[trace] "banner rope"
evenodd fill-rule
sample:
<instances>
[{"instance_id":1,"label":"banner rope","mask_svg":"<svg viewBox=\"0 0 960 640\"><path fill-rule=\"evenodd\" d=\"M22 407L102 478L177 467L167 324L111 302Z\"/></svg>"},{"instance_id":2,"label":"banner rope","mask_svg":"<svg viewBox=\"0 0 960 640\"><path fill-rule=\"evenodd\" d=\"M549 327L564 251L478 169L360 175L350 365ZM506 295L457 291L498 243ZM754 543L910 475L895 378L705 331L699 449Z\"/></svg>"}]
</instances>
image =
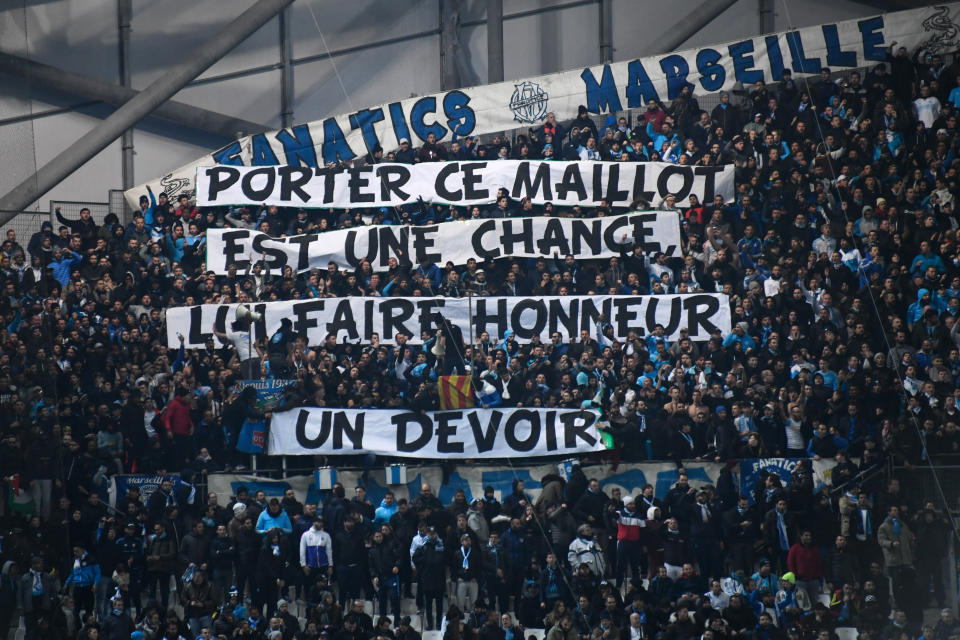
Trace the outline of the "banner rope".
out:
<instances>
[{"instance_id":1,"label":"banner rope","mask_svg":"<svg viewBox=\"0 0 960 640\"><path fill-rule=\"evenodd\" d=\"M916 415L910 412L909 419L917 434L936 488L946 513L950 515L950 506L928 450L927 441ZM884 328L884 320L880 312L876 297L869 283L869 279L863 271L862 262L858 262L857 271L861 279L868 283L865 287L875 316L888 353L892 352L892 345ZM828 105L815 105L808 74L802 73L801 79L814 109L814 119L820 140L825 141L820 115L816 112L817 106L821 111ZM837 187L837 175L834 161L824 143L821 141L832 180L831 190L835 195L839 205L842 199L840 191ZM796 31L790 12L787 0L781 0L790 31ZM864 241L854 235L852 240L862 257L868 255ZM891 364L902 384L903 376L900 362L892 359ZM951 515L950 522L955 538L960 539L956 521ZM854 223L849 211L840 206L840 210L847 222Z\"/></svg>"},{"instance_id":2,"label":"banner rope","mask_svg":"<svg viewBox=\"0 0 960 640\"><path fill-rule=\"evenodd\" d=\"M307 0L305 4L311 16L321 40L323 46L348 105L351 111L357 111L351 100L334 59L326 42L325 37L311 5L311 1Z\"/></svg>"}]
</instances>

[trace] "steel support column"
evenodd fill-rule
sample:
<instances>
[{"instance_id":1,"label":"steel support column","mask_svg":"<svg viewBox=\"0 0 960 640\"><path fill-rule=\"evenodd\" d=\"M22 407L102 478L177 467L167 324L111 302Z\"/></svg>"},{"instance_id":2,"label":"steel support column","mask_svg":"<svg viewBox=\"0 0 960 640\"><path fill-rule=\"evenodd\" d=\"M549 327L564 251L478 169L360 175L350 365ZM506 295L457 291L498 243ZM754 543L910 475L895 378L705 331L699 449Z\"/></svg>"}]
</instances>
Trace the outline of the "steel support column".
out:
<instances>
[{"instance_id":1,"label":"steel support column","mask_svg":"<svg viewBox=\"0 0 960 640\"><path fill-rule=\"evenodd\" d=\"M707 0L671 27L664 29L661 36L649 44L646 48L648 54L664 54L675 50L730 7L735 4L738 0Z\"/></svg>"},{"instance_id":2,"label":"steel support column","mask_svg":"<svg viewBox=\"0 0 960 640\"><path fill-rule=\"evenodd\" d=\"M118 6L118 46L119 82L123 87L130 88L131 82L131 72L129 64L131 26L132 16L132 0L117 0ZM133 129L129 128L123 133L121 142L122 158L122 184L124 191L135 186L134 177L134 150Z\"/></svg>"},{"instance_id":3,"label":"steel support column","mask_svg":"<svg viewBox=\"0 0 960 640\"><path fill-rule=\"evenodd\" d=\"M203 45L190 53L187 61L177 66L121 107L98 126L86 134L34 174L0 199L0 209L23 210L107 146L127 129L148 115L276 15L294 0L260 0ZM0 213L0 225L12 218Z\"/></svg>"},{"instance_id":4,"label":"steel support column","mask_svg":"<svg viewBox=\"0 0 960 640\"><path fill-rule=\"evenodd\" d=\"M503 0L487 0L487 40L488 62L488 83L501 82L504 78L503 28Z\"/></svg>"},{"instance_id":5,"label":"steel support column","mask_svg":"<svg viewBox=\"0 0 960 640\"><path fill-rule=\"evenodd\" d=\"M460 16L459 11L459 0L439 0L440 8L440 44L441 66L441 90L448 90L458 88L462 86L459 70L459 62L458 57L460 48L459 39Z\"/></svg>"},{"instance_id":6,"label":"steel support column","mask_svg":"<svg viewBox=\"0 0 960 640\"><path fill-rule=\"evenodd\" d=\"M775 30L775 23L774 0L758 0L759 33L764 34L773 33Z\"/></svg>"},{"instance_id":7,"label":"steel support column","mask_svg":"<svg viewBox=\"0 0 960 640\"><path fill-rule=\"evenodd\" d=\"M292 126L294 110L294 77L292 61L293 48L290 27L290 10L288 6L279 13L279 29L281 72L281 117L282 127L286 128Z\"/></svg>"},{"instance_id":8,"label":"steel support column","mask_svg":"<svg viewBox=\"0 0 960 640\"><path fill-rule=\"evenodd\" d=\"M31 84L105 103L120 106L137 96L139 91L95 78L6 53L0 52L0 74L5 74L29 80ZM269 130L266 126L175 101L166 101L150 115L200 130L231 138L240 130L252 134Z\"/></svg>"},{"instance_id":9,"label":"steel support column","mask_svg":"<svg viewBox=\"0 0 960 640\"><path fill-rule=\"evenodd\" d=\"M613 58L612 27L613 21L612 0L600 0L599 9L599 36L600 62L604 64L612 62Z\"/></svg>"}]
</instances>

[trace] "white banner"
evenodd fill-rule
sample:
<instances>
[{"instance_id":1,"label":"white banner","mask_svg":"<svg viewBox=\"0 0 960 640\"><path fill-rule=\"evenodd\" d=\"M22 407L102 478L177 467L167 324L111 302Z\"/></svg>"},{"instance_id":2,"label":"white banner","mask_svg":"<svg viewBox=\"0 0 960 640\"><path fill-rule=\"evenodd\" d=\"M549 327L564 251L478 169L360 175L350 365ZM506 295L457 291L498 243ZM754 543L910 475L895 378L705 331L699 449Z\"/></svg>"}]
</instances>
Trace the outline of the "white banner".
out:
<instances>
[{"instance_id":1,"label":"white banner","mask_svg":"<svg viewBox=\"0 0 960 640\"><path fill-rule=\"evenodd\" d=\"M336 467L337 481L349 488L363 484L367 491L367 497L376 508L388 489L397 498L414 499L419 494L422 483L429 483L437 496L445 505L451 503L457 489L464 490L468 502L483 497L485 487L492 486L496 498L501 501L511 493L514 478L524 480L526 493L536 500L542 490L541 479L548 474L564 475L570 462L538 464L515 460L508 471L501 466L477 465L458 465L445 484L443 469L438 465L407 465L407 484L388 484L383 467L375 468L361 481L361 469ZM586 477L598 479L601 489L610 497L614 489L619 489L622 495L639 496L647 483L654 486L656 497L663 499L679 477L675 463L620 463L615 469L609 464L590 463L580 459ZM221 473L212 473L207 476L208 490L217 494L221 505L228 504L241 485L252 494L262 489L268 497L282 497L286 489L294 489L298 500L316 503L322 497L314 484L314 475L290 475L281 480L271 480L256 476ZM687 461L683 464L691 486L698 488L708 484L715 485L725 464Z\"/></svg>"},{"instance_id":2,"label":"white banner","mask_svg":"<svg viewBox=\"0 0 960 640\"><path fill-rule=\"evenodd\" d=\"M432 132L442 143L457 137L496 133L522 126L540 126L548 112L555 112L558 122L576 117L578 106L583 104L592 115L643 107L648 99L673 100L686 85L698 94L729 90L737 81L748 87L757 81L778 82L787 67L798 75L817 74L823 66L835 71L865 66L886 60L887 47L894 41L912 51L922 47L931 53L948 53L960 49L960 27L957 23L958 3L947 4L827 24L667 54L409 98L268 133L245 137L149 183L156 194L164 190L172 198L182 192L193 192L198 167L214 165L263 166L284 164L317 168L362 157L379 144L387 151L397 149L400 138L408 138L416 147ZM130 206L136 209L139 196L147 192L144 184L125 192Z\"/></svg>"},{"instance_id":3,"label":"white banner","mask_svg":"<svg viewBox=\"0 0 960 640\"><path fill-rule=\"evenodd\" d=\"M712 203L715 194L721 195L727 203L734 198L734 166L694 166L663 163L499 160L468 162L431 162L412 165L387 163L334 171L292 166L240 167L222 165L197 168L197 206L252 205L266 204L283 207L316 208L322 207L353 208L396 206L422 201L458 205L493 203L500 188L507 189L510 197L516 201L528 196L535 204L597 206L604 200L608 206L627 207L641 199L656 204L672 193L684 204L691 193L701 202Z\"/></svg>"},{"instance_id":4,"label":"white banner","mask_svg":"<svg viewBox=\"0 0 960 640\"><path fill-rule=\"evenodd\" d=\"M225 276L232 264L242 273L254 262L262 261L271 272L278 274L287 266L300 273L316 268L325 270L331 261L344 270L354 271L364 259L369 261L374 271L382 272L390 269L390 258L396 258L400 265L411 266L425 260L443 265L449 262L463 266L471 257L479 262L505 257L532 258L572 255L583 260L614 257L638 244L648 256L660 252L672 257L682 257L679 215L673 211L642 212L588 219L541 217L468 220L420 226L398 225L375 225L311 234L274 238L264 233L245 229L210 229L207 233L206 269Z\"/></svg>"},{"instance_id":5,"label":"white banner","mask_svg":"<svg viewBox=\"0 0 960 640\"><path fill-rule=\"evenodd\" d=\"M829 488L833 486L832 473L834 468L837 464L836 460L832 458L827 459L813 460L812 464L815 486L815 491L820 491L825 488Z\"/></svg>"},{"instance_id":6,"label":"white banner","mask_svg":"<svg viewBox=\"0 0 960 640\"><path fill-rule=\"evenodd\" d=\"M469 409L421 413L395 410L332 409L308 407L273 414L269 432L267 453L271 455L348 455L364 453L425 459L493 457L504 458L561 455L586 453L605 449L596 425L599 413L575 409Z\"/></svg>"},{"instance_id":7,"label":"white banner","mask_svg":"<svg viewBox=\"0 0 960 640\"><path fill-rule=\"evenodd\" d=\"M711 332L718 329L726 336L731 330L731 316L728 296L718 293L700 293L653 296L565 296L445 298L361 297L327 298L259 303L250 305L253 310L263 315L262 321L253 324L253 340L270 336L279 328L282 318L292 319L294 332L305 335L309 347L321 345L329 335L336 335L337 342L368 343L376 333L381 343L394 344L399 333L406 333L413 344L420 344L423 331L433 336L436 330L433 315L439 313L460 329L465 340L486 332L494 339L502 339L507 330L513 331L518 343L528 343L535 334L545 342L557 331L564 343L580 337L580 331L585 330L594 338L601 313L612 327L614 337L624 341L632 330L641 338L652 333L657 323L664 327L666 340L678 340L683 329L692 341L708 341ZM183 335L186 348L203 348L208 340L222 344L213 332L228 333L236 317L237 304L169 308L166 313L168 348L179 348L179 335Z\"/></svg>"}]
</instances>

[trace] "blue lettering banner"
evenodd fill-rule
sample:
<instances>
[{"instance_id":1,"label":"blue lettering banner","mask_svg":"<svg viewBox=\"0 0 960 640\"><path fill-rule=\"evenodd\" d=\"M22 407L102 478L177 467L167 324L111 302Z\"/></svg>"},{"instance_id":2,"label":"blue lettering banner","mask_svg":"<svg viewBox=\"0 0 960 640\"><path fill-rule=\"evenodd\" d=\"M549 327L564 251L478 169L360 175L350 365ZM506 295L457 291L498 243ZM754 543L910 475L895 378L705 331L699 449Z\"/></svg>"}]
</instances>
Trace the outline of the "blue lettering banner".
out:
<instances>
[{"instance_id":1,"label":"blue lettering banner","mask_svg":"<svg viewBox=\"0 0 960 640\"><path fill-rule=\"evenodd\" d=\"M318 164L345 162L365 155L378 145L388 152L397 148L404 137L416 148L431 134L444 143L468 135L490 134L514 128L540 125L552 111L559 121L574 118L581 104L595 115L640 107L649 99L672 100L685 85L700 93L730 89L735 82L779 81L786 67L799 74L813 74L827 66L833 70L866 66L885 59L887 49L894 40L911 54L921 48L930 53L950 53L960 48L960 2L940 5L815 26L742 40L633 60L414 97L242 139L148 183L156 194L164 190L172 198L180 193L194 191L198 167L218 164L255 166L284 163L319 169ZM140 185L125 192L131 207L136 209L139 196L145 194L147 185Z\"/></svg>"}]
</instances>

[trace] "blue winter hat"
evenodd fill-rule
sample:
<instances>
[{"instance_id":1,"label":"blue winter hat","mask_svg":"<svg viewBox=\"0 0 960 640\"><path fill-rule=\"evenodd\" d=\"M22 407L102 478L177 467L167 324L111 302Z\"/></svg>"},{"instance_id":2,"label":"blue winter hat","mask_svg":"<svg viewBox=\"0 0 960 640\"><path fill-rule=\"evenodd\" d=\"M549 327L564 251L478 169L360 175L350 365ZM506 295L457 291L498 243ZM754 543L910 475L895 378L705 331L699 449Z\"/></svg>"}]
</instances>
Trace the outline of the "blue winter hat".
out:
<instances>
[{"instance_id":1,"label":"blue winter hat","mask_svg":"<svg viewBox=\"0 0 960 640\"><path fill-rule=\"evenodd\" d=\"M724 405L719 405L715 408L715 412L718 416L720 412L726 412L727 410L726 406Z\"/></svg>"},{"instance_id":2,"label":"blue winter hat","mask_svg":"<svg viewBox=\"0 0 960 640\"><path fill-rule=\"evenodd\" d=\"M589 377L587 373L581 370L576 377L576 381L578 386L587 386L589 381Z\"/></svg>"}]
</instances>

